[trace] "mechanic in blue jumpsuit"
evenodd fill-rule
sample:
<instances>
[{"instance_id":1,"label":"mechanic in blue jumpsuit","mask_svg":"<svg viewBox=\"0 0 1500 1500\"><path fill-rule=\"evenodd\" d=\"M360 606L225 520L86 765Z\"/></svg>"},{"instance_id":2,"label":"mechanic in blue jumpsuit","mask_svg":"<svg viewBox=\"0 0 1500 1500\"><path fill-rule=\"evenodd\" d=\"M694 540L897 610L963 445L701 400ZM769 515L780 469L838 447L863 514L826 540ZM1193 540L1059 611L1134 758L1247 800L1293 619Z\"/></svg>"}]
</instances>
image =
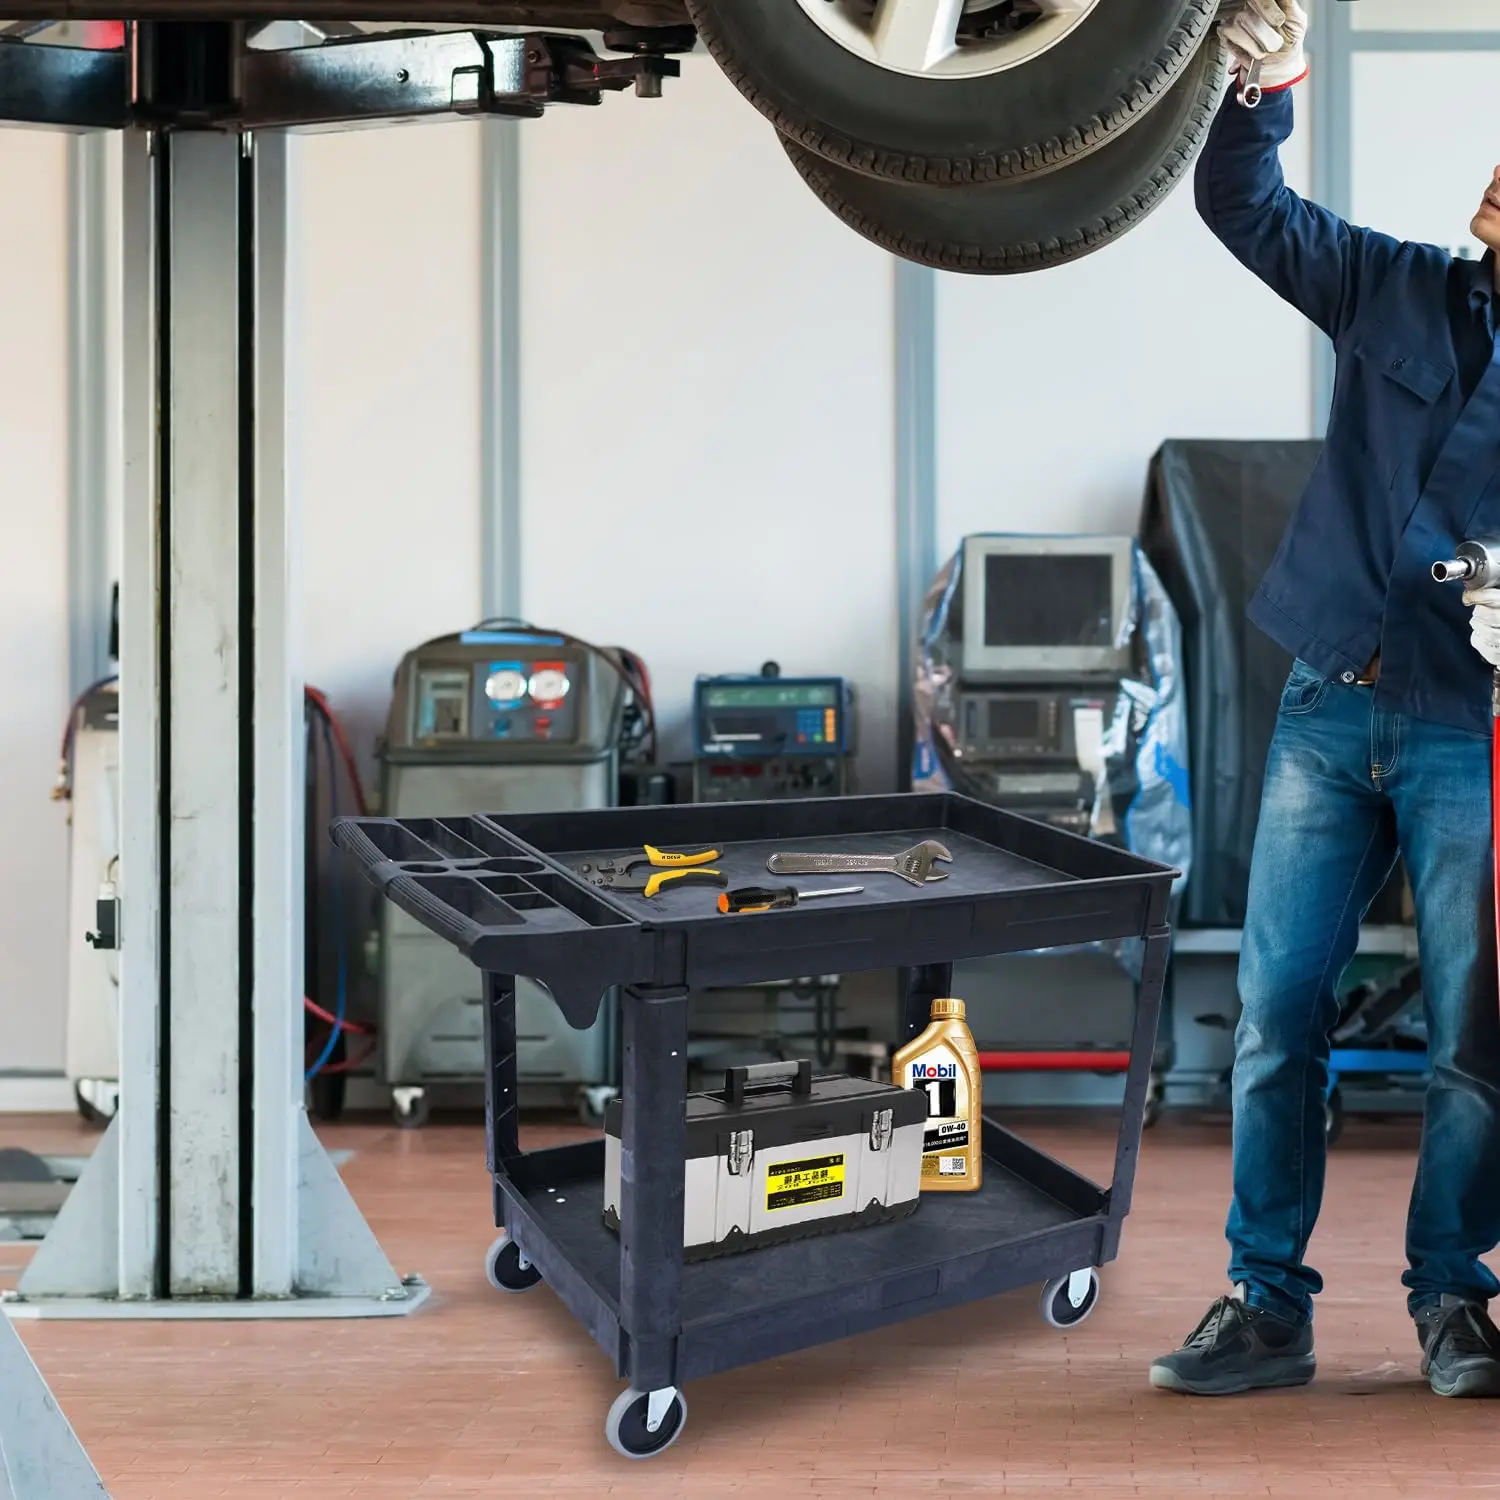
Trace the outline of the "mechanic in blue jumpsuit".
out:
<instances>
[{"instance_id":1,"label":"mechanic in blue jumpsuit","mask_svg":"<svg viewBox=\"0 0 1500 1500\"><path fill-rule=\"evenodd\" d=\"M1330 337L1338 353L1335 391L1323 454L1248 613L1293 659L1271 744L1251 871L1239 979L1242 1005L1233 1075L1233 1197L1227 1226L1232 1294L1216 1301L1183 1346L1150 1367L1154 1387L1204 1396L1307 1383L1314 1375L1312 1306L1323 1280L1305 1259L1324 1189L1327 1062L1339 977L1354 953L1362 916L1402 857L1414 892L1432 1070L1407 1231L1405 1284L1427 1378L1439 1395L1500 1396L1500 1337L1486 1310L1500 1283L1481 1261L1500 1242L1500 1050L1489 811L1490 662L1500 661L1500 591L1473 596L1433 581L1431 569L1465 538L1500 535L1500 353L1496 341L1496 249L1500 247L1500 167L1471 226L1489 254L1473 261L1350 225L1287 188L1277 154L1293 128L1293 86L1307 74L1303 43L1309 18L1296 0L1236 0L1220 22L1239 74L1260 60L1263 103L1245 109L1231 86L1199 161L1196 191L1202 219L1235 258Z\"/></svg>"}]
</instances>

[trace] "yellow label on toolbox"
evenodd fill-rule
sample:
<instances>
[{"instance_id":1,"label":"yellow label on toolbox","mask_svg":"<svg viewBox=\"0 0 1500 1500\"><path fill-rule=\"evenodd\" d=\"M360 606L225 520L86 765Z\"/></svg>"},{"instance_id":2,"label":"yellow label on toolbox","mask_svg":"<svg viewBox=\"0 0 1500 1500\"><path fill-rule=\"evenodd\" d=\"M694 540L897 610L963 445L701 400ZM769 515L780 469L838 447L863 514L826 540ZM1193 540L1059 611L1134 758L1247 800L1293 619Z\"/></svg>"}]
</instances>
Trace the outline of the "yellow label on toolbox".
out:
<instances>
[{"instance_id":1,"label":"yellow label on toolbox","mask_svg":"<svg viewBox=\"0 0 1500 1500\"><path fill-rule=\"evenodd\" d=\"M766 1209L771 1211L841 1198L844 1194L845 1172L845 1156L841 1154L811 1159L773 1164L768 1167Z\"/></svg>"}]
</instances>

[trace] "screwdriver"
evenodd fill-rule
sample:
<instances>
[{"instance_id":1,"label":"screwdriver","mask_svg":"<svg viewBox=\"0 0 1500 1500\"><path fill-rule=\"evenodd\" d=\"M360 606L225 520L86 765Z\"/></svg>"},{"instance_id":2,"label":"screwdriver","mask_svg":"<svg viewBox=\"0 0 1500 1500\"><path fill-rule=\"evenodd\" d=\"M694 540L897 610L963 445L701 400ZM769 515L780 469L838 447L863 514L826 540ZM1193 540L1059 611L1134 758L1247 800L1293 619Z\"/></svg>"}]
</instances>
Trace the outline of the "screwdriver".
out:
<instances>
[{"instance_id":1,"label":"screwdriver","mask_svg":"<svg viewBox=\"0 0 1500 1500\"><path fill-rule=\"evenodd\" d=\"M864 888L859 886L801 891L793 887L761 887L749 886L730 890L718 896L718 911L729 914L747 914L794 907L802 901L820 898L861 894Z\"/></svg>"}]
</instances>

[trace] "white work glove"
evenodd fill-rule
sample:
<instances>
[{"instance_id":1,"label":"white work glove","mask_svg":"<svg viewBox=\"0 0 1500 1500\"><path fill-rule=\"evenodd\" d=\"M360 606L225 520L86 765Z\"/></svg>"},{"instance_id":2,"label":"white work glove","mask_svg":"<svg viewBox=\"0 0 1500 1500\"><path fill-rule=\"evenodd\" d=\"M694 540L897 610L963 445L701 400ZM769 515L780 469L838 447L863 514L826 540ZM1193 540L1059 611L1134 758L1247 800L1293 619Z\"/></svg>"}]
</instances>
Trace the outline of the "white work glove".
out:
<instances>
[{"instance_id":1,"label":"white work glove","mask_svg":"<svg viewBox=\"0 0 1500 1500\"><path fill-rule=\"evenodd\" d=\"M1255 61L1261 64L1258 81L1263 92L1283 90L1305 78L1309 70L1305 49L1309 15L1298 0L1240 0L1227 8L1218 28L1230 51L1233 74L1245 76Z\"/></svg>"},{"instance_id":2,"label":"white work glove","mask_svg":"<svg viewBox=\"0 0 1500 1500\"><path fill-rule=\"evenodd\" d=\"M1472 607L1471 643L1480 656L1494 668L1500 669L1500 587L1486 587L1463 592L1464 604Z\"/></svg>"}]
</instances>

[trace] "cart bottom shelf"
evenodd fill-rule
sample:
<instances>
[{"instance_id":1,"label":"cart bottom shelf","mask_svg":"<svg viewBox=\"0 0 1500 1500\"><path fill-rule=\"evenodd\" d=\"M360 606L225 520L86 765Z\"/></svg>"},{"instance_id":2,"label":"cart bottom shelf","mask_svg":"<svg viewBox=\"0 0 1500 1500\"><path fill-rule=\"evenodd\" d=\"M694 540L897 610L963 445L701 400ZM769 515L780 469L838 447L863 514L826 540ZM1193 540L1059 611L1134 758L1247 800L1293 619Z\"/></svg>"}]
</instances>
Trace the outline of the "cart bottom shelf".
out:
<instances>
[{"instance_id":1,"label":"cart bottom shelf","mask_svg":"<svg viewBox=\"0 0 1500 1500\"><path fill-rule=\"evenodd\" d=\"M686 1378L786 1352L1097 1264L1105 1246L1106 1197L1100 1188L986 1121L984 1182L976 1193L925 1193L916 1214L895 1223L849 1230L683 1266L680 1322ZM594 1142L528 1156L515 1176L496 1180L511 1208L507 1215L531 1258L603 1343L612 1336L600 1321L620 1327L620 1240L603 1223L603 1146ZM593 1307L585 1310L576 1295L586 1285Z\"/></svg>"}]
</instances>

